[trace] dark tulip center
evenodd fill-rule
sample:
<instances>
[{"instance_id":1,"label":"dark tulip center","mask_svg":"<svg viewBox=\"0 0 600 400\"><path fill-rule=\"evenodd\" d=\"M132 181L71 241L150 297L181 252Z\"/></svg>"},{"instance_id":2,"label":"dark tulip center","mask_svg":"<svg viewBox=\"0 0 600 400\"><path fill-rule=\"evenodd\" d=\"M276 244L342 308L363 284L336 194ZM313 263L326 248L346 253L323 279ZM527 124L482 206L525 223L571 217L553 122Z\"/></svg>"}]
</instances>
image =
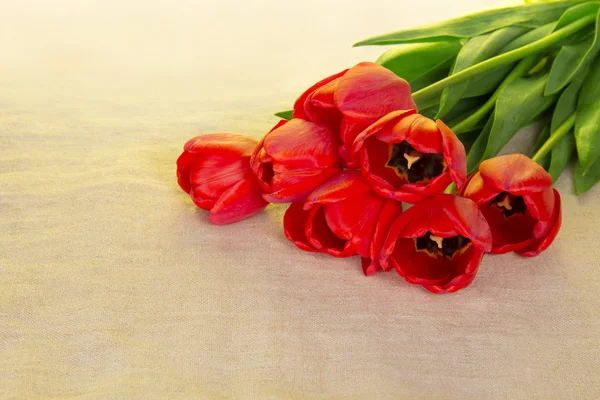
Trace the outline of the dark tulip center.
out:
<instances>
[{"instance_id":1,"label":"dark tulip center","mask_svg":"<svg viewBox=\"0 0 600 400\"><path fill-rule=\"evenodd\" d=\"M445 172L447 166L445 162L442 154L426 154L416 151L408 142L404 141L390 146L390 155L386 166L395 169L396 174L401 177L405 177L410 183L426 183Z\"/></svg>"},{"instance_id":2,"label":"dark tulip center","mask_svg":"<svg viewBox=\"0 0 600 400\"><path fill-rule=\"evenodd\" d=\"M502 192L497 196L489 203L489 207L493 207L498 209L503 215L507 219L516 214L520 214L525 215L527 208L522 196L515 196L511 194L506 192Z\"/></svg>"},{"instance_id":3,"label":"dark tulip center","mask_svg":"<svg viewBox=\"0 0 600 400\"><path fill-rule=\"evenodd\" d=\"M462 252L469 246L471 242L469 239L459 235L447 238L442 238L431 234L431 232L427 232L424 236L415 239L416 250L425 252L430 256L435 258L442 257L446 259L452 259L457 252Z\"/></svg>"}]
</instances>

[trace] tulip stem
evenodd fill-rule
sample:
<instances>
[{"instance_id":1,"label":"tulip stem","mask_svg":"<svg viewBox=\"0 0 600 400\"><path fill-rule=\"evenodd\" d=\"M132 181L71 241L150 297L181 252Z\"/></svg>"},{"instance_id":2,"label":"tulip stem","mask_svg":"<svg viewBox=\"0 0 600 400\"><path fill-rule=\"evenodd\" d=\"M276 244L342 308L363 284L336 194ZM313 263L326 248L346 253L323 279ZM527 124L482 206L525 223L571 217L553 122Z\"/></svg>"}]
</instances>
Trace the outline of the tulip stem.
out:
<instances>
[{"instance_id":1,"label":"tulip stem","mask_svg":"<svg viewBox=\"0 0 600 400\"><path fill-rule=\"evenodd\" d=\"M557 128L555 132L551 133L551 135L548 139L536 153L532 158L532 160L539 163L544 156L555 146L562 137L571 131L575 124L576 117L576 113L573 113Z\"/></svg>"},{"instance_id":2,"label":"tulip stem","mask_svg":"<svg viewBox=\"0 0 600 400\"><path fill-rule=\"evenodd\" d=\"M448 77L418 91L413 94L413 98L416 103L422 102L426 99L439 94L445 88L506 64L523 59L528 56L533 55L554 45L560 41L579 31L596 20L596 15L594 14L582 18L564 27L541 39L519 48L494 57L449 76Z\"/></svg>"}]
</instances>

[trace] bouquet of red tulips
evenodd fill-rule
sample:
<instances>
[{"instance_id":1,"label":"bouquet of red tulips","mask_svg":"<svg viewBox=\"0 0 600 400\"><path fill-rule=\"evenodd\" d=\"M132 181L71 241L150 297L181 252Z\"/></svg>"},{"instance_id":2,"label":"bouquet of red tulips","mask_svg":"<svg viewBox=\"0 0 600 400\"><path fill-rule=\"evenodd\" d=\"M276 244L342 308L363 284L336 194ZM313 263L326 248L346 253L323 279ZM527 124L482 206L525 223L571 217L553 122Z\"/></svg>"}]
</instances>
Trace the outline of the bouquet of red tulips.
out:
<instances>
[{"instance_id":1,"label":"bouquet of red tulips","mask_svg":"<svg viewBox=\"0 0 600 400\"><path fill-rule=\"evenodd\" d=\"M549 248L561 226L561 199L552 184L577 148L576 187L581 193L600 180L600 131L595 104L600 104L600 93L596 78L600 77L599 35L592 35L600 24L600 3L588 1L562 1L493 10L427 27L380 36L360 44L433 43L387 51L376 63L364 62L320 81L299 96L292 111L278 114L283 118L258 142L247 136L225 133L204 134L189 140L177 162L178 183L199 207L209 211L209 220L216 224L232 223L254 215L271 203L290 203L283 220L285 236L300 249L339 257L360 256L365 275L394 270L408 282L418 284L435 293L454 292L471 284L485 253L501 254L513 251L530 258ZM531 158L523 154L497 156L503 146L522 127L536 121L549 126L540 133L536 154Z\"/></svg>"}]
</instances>

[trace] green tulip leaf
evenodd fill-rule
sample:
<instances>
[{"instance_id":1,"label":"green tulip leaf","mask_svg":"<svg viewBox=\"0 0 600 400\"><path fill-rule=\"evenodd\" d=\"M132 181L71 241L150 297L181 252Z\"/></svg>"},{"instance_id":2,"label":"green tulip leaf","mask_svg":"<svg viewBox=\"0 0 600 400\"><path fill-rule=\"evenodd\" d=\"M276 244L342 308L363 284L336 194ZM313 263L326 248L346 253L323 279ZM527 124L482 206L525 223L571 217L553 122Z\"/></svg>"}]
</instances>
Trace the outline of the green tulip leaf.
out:
<instances>
[{"instance_id":1,"label":"green tulip leaf","mask_svg":"<svg viewBox=\"0 0 600 400\"><path fill-rule=\"evenodd\" d=\"M577 73L588 65L596 56L600 50L600 3L594 2L595 3L583 4L580 6L586 6L596 14L595 34L591 37L580 42L563 46L553 64L545 92L547 95L556 93L565 87L574 77Z\"/></svg>"},{"instance_id":2,"label":"green tulip leaf","mask_svg":"<svg viewBox=\"0 0 600 400\"><path fill-rule=\"evenodd\" d=\"M600 156L600 84L600 57L597 57L592 65L589 73L585 78L581 90L579 94L575 126L575 138L580 167L584 175L591 166Z\"/></svg>"},{"instance_id":3,"label":"green tulip leaf","mask_svg":"<svg viewBox=\"0 0 600 400\"><path fill-rule=\"evenodd\" d=\"M418 91L430 85L447 77L454 62L454 58L450 58L444 63L439 65L433 69L416 78L409 81L410 86L413 93ZM439 104L439 96L435 96L435 104Z\"/></svg>"},{"instance_id":4,"label":"green tulip leaf","mask_svg":"<svg viewBox=\"0 0 600 400\"><path fill-rule=\"evenodd\" d=\"M485 151L480 161L496 156L502 149L519 130L535 120L538 116L555 103L557 96L544 97L544 90L546 83L547 85L548 74L541 74L537 76L516 79L509 84L500 92L496 104L493 123Z\"/></svg>"},{"instance_id":5,"label":"green tulip leaf","mask_svg":"<svg viewBox=\"0 0 600 400\"><path fill-rule=\"evenodd\" d=\"M390 70L400 77L410 82L426 74L440 66L455 58L462 46L459 40L452 40L443 42L421 44L413 46L402 46L393 48L383 53L375 62Z\"/></svg>"},{"instance_id":6,"label":"green tulip leaf","mask_svg":"<svg viewBox=\"0 0 600 400\"><path fill-rule=\"evenodd\" d=\"M578 73L573 80L562 93L559 98L553 113L550 131L552 136L563 123L576 111L578 98L581 87L588 73L589 67ZM573 133L569 132L560 139L553 147L551 151L551 159L549 168L547 169L554 182L558 179L565 168L575 148L575 141Z\"/></svg>"},{"instance_id":7,"label":"green tulip leaf","mask_svg":"<svg viewBox=\"0 0 600 400\"><path fill-rule=\"evenodd\" d=\"M287 111L283 111L275 113L274 115L280 118L287 120L291 120L293 115L293 110L285 110Z\"/></svg>"},{"instance_id":8,"label":"green tulip leaf","mask_svg":"<svg viewBox=\"0 0 600 400\"><path fill-rule=\"evenodd\" d=\"M557 21L555 30L558 30L580 19L589 15L596 14L600 3L599 1L591 1L587 1L579 2L579 4L573 5L564 11L564 12Z\"/></svg>"},{"instance_id":9,"label":"green tulip leaf","mask_svg":"<svg viewBox=\"0 0 600 400\"><path fill-rule=\"evenodd\" d=\"M495 114L492 114L487 122L485 126L471 147L466 159L467 163L467 169L469 176L476 171L482 159L485 152L494 121Z\"/></svg>"},{"instance_id":10,"label":"green tulip leaf","mask_svg":"<svg viewBox=\"0 0 600 400\"><path fill-rule=\"evenodd\" d=\"M403 30L372 37L356 43L354 46L399 44L444 41L453 38L471 38L509 26L523 26L531 28L536 28L556 20L568 9L586 0L573 0L571 1L559 1L493 9L468 15L421 27Z\"/></svg>"},{"instance_id":11,"label":"green tulip leaf","mask_svg":"<svg viewBox=\"0 0 600 400\"><path fill-rule=\"evenodd\" d=\"M472 80L464 94L465 97L473 97L483 95L495 91L516 64L515 62L491 70ZM517 49L524 46L542 39L547 36L555 30L556 22L553 22L530 31L512 41L499 51L498 54L503 54Z\"/></svg>"},{"instance_id":12,"label":"green tulip leaf","mask_svg":"<svg viewBox=\"0 0 600 400\"><path fill-rule=\"evenodd\" d=\"M470 115L481 106L485 103L489 96L481 96L479 97L465 98L459 101L459 103L448 114L444 120L449 121L448 125L452 128L456 121L463 119ZM437 104L426 109L420 110L419 113L431 119L435 119L439 111L439 105ZM478 127L474 127L473 130L481 129L483 126Z\"/></svg>"},{"instance_id":13,"label":"green tulip leaf","mask_svg":"<svg viewBox=\"0 0 600 400\"><path fill-rule=\"evenodd\" d=\"M534 146L533 153L534 155L541 148L550 136L550 126L546 126L538 132ZM550 162L550 153L545 154L539 161L538 159L538 164L542 166L545 170L547 168Z\"/></svg>"},{"instance_id":14,"label":"green tulip leaf","mask_svg":"<svg viewBox=\"0 0 600 400\"><path fill-rule=\"evenodd\" d=\"M588 171L584 171L580 163L576 164L574 178L576 194L580 195L586 192L594 186L594 185L600 181L600 158L586 170Z\"/></svg>"},{"instance_id":15,"label":"green tulip leaf","mask_svg":"<svg viewBox=\"0 0 600 400\"><path fill-rule=\"evenodd\" d=\"M527 29L515 26L503 28L490 33L479 36L469 39L459 52L452 70L452 74L459 72L494 56L498 54L499 50L518 37L523 35L529 31ZM442 118L464 97L464 93L469 86L470 81L465 81L444 89L441 96L440 111L436 118Z\"/></svg>"}]
</instances>

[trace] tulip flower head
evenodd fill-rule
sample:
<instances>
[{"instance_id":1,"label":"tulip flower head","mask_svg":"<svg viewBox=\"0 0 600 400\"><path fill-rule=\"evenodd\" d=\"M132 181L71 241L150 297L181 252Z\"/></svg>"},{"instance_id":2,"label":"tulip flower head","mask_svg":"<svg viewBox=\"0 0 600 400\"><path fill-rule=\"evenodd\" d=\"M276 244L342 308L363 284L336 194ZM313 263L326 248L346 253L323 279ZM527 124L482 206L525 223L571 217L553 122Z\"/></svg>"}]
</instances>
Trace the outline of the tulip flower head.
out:
<instances>
[{"instance_id":1,"label":"tulip flower head","mask_svg":"<svg viewBox=\"0 0 600 400\"><path fill-rule=\"evenodd\" d=\"M377 64L369 62L362 62L352 68L326 78L314 85L302 94L295 103L293 117L329 126L340 135L342 142L340 150L345 165L349 167L356 167L358 163L352 150L354 141L357 135L373 123L390 112L398 110L416 110L417 108L412 98L410 86L404 79L400 78L389 70Z\"/></svg>"},{"instance_id":2,"label":"tulip flower head","mask_svg":"<svg viewBox=\"0 0 600 400\"><path fill-rule=\"evenodd\" d=\"M339 140L336 133L329 127L300 119L295 118L289 121L281 121L263 138L252 156L251 164L262 188L266 192L264 196L267 201L275 203L296 202L304 200L308 194L321 184L341 170L340 157L338 152Z\"/></svg>"},{"instance_id":3,"label":"tulip flower head","mask_svg":"<svg viewBox=\"0 0 600 400\"><path fill-rule=\"evenodd\" d=\"M492 229L493 241L492 253L499 254L514 251L525 256L535 256L550 246L559 231L561 223L561 204L560 193L551 187L553 179L541 166L523 154L513 154L490 159L482 162L477 173L470 178L461 193L477 203Z\"/></svg>"},{"instance_id":4,"label":"tulip flower head","mask_svg":"<svg viewBox=\"0 0 600 400\"><path fill-rule=\"evenodd\" d=\"M418 114L413 110L392 112L379 120L369 127L358 136L354 144L354 151L359 154L363 173L376 192L383 196L414 204L427 197L442 192L453 182L460 188L466 180L465 148L454 133L441 121L436 122Z\"/></svg>"},{"instance_id":5,"label":"tulip flower head","mask_svg":"<svg viewBox=\"0 0 600 400\"><path fill-rule=\"evenodd\" d=\"M490 250L492 243L492 235L485 219L475 203L468 199L446 194L439 194L428 198L408 209L393 222L381 251L380 262L383 269L393 268L410 283L423 285L427 289L436 293L454 292L467 286L473 281L484 253Z\"/></svg>"},{"instance_id":6,"label":"tulip flower head","mask_svg":"<svg viewBox=\"0 0 600 400\"><path fill-rule=\"evenodd\" d=\"M226 133L213 133L194 137L185 144L183 152L177 161L177 172L178 182L183 191L189 194L196 205L201 208L210 212L209 219L213 224L227 224L239 221L254 215L263 209L269 204L262 197L263 193L249 165L250 157L257 143L254 139L242 135Z\"/></svg>"},{"instance_id":7,"label":"tulip flower head","mask_svg":"<svg viewBox=\"0 0 600 400\"><path fill-rule=\"evenodd\" d=\"M374 193L359 172L354 170L347 170L336 175L310 194L304 203L291 204L284 217L284 229L287 238L303 250L327 253L336 257L345 257L358 254L363 258L363 269L366 275L371 275L380 269L378 258L379 252L391 223L402 211L401 203L383 198Z\"/></svg>"}]
</instances>

